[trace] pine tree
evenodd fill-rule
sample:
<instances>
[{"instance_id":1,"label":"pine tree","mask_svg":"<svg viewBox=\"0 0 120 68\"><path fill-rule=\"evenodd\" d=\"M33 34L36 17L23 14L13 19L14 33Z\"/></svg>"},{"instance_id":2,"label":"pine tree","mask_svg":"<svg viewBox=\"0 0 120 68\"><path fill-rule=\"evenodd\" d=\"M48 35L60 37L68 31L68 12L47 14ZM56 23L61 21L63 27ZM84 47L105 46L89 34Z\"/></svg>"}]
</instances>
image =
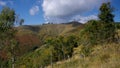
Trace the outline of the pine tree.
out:
<instances>
[{"instance_id":1,"label":"pine tree","mask_svg":"<svg viewBox=\"0 0 120 68\"><path fill-rule=\"evenodd\" d=\"M109 42L114 40L115 33L115 29L114 18L114 14L112 13L114 9L112 8L114 7L112 7L110 2L106 3L103 3L100 8L99 11L100 9L100 14L98 15L101 23L101 24L100 28L101 27L100 31L101 29L100 33L101 31L101 38L104 42L105 41Z\"/></svg>"},{"instance_id":2,"label":"pine tree","mask_svg":"<svg viewBox=\"0 0 120 68\"><path fill-rule=\"evenodd\" d=\"M100 8L100 12L98 16L100 20L96 21L98 20L93 20L87 21L89 22L85 24L85 27L81 33L82 33L82 36L80 36L84 38L81 38L83 42L83 44L88 45L98 44L103 43L113 42L114 41L116 32L115 33L116 29L115 31L114 16L114 14L112 14L113 10L113 8L111 6L110 2L106 3L103 3Z\"/></svg>"},{"instance_id":3,"label":"pine tree","mask_svg":"<svg viewBox=\"0 0 120 68\"><path fill-rule=\"evenodd\" d=\"M114 14L111 13L114 11L114 8L112 7L110 2L107 3L103 3L99 9L100 10L100 14L98 15L100 20L103 22L108 23L114 22Z\"/></svg>"}]
</instances>

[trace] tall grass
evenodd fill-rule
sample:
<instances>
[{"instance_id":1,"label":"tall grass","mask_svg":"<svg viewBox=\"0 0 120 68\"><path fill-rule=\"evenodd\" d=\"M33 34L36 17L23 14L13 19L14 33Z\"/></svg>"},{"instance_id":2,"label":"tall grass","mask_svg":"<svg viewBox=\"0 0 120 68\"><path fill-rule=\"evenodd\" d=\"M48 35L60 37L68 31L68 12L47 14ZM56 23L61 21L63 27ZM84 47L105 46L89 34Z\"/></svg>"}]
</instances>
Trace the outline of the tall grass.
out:
<instances>
[{"instance_id":1,"label":"tall grass","mask_svg":"<svg viewBox=\"0 0 120 68\"><path fill-rule=\"evenodd\" d=\"M119 44L113 43L109 44L99 45L97 45L94 47L93 48L94 51L88 56L86 57L81 57L79 52L79 54L76 54L71 58L67 60L63 61L59 63L54 64L53 67L54 68L119 68L120 66L120 53L119 55L120 51L120 42ZM75 50L80 51L81 46L77 49ZM77 56L79 58L74 58ZM48 68L51 68L49 65Z\"/></svg>"}]
</instances>

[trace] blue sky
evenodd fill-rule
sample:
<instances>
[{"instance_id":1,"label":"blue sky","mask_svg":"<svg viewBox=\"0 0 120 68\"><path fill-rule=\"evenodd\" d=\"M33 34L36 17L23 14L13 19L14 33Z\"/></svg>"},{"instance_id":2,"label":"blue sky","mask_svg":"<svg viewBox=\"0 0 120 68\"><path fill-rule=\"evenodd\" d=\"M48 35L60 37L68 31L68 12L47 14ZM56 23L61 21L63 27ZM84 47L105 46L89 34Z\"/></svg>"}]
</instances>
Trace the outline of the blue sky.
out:
<instances>
[{"instance_id":1,"label":"blue sky","mask_svg":"<svg viewBox=\"0 0 120 68\"><path fill-rule=\"evenodd\" d=\"M77 20L83 23L84 23L89 20L92 19L97 19L98 9L100 5L103 2L101 1L106 1L104 0L0 0L0 10L1 10L3 6L9 6L9 7L14 9L19 16L25 20L24 24L31 25L35 25L45 23L49 21L50 22L56 22L58 23L63 22L67 22L73 20ZM120 0L111 0L112 6L116 7L115 8L115 13L114 11L115 17L115 21L120 21Z\"/></svg>"}]
</instances>

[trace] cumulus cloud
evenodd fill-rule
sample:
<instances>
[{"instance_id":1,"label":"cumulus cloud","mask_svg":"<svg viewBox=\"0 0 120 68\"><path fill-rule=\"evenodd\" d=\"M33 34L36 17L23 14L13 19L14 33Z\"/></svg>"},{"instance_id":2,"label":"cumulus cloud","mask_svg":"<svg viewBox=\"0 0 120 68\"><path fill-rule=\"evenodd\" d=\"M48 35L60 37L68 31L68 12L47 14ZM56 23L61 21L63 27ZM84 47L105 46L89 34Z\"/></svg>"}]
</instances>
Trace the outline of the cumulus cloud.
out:
<instances>
[{"instance_id":1,"label":"cumulus cloud","mask_svg":"<svg viewBox=\"0 0 120 68\"><path fill-rule=\"evenodd\" d=\"M30 15L36 15L39 11L39 6L33 6L30 10L30 12L29 10Z\"/></svg>"},{"instance_id":2,"label":"cumulus cloud","mask_svg":"<svg viewBox=\"0 0 120 68\"><path fill-rule=\"evenodd\" d=\"M68 21L73 18L73 17L77 15L81 15L84 14L84 13L89 11L97 7L99 7L102 2L101 0L44 0L42 5L45 17L48 21L52 19L52 20L56 19L54 20L59 20L60 22L64 22ZM84 19L81 19L82 21L86 19L87 18L92 18L88 16L89 17L84 17ZM64 19L65 18L67 19Z\"/></svg>"},{"instance_id":3,"label":"cumulus cloud","mask_svg":"<svg viewBox=\"0 0 120 68\"><path fill-rule=\"evenodd\" d=\"M73 17L72 20L76 20L80 22L81 23L85 23L89 21L90 20L98 20L98 16L96 15L91 15L83 17L84 16L77 15Z\"/></svg>"},{"instance_id":4,"label":"cumulus cloud","mask_svg":"<svg viewBox=\"0 0 120 68\"><path fill-rule=\"evenodd\" d=\"M44 11L46 16L64 16L73 14L78 13L82 13L91 9L97 5L97 4L101 2L101 0L44 0L42 7L43 5L43 11Z\"/></svg>"},{"instance_id":5,"label":"cumulus cloud","mask_svg":"<svg viewBox=\"0 0 120 68\"><path fill-rule=\"evenodd\" d=\"M0 1L0 6L5 6L6 4L6 2L2 1Z\"/></svg>"}]
</instances>

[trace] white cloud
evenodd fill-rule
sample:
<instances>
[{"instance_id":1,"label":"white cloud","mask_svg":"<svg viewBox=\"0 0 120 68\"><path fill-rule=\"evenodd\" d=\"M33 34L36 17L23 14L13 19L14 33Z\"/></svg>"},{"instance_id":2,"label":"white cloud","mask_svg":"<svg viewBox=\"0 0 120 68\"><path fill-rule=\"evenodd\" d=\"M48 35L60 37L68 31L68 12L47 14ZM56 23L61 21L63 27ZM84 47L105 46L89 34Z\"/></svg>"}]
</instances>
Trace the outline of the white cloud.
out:
<instances>
[{"instance_id":1,"label":"white cloud","mask_svg":"<svg viewBox=\"0 0 120 68\"><path fill-rule=\"evenodd\" d=\"M87 16L75 15L77 16L69 17L45 17L46 22L50 22L59 23L63 23L72 21L76 20L74 21L79 21L79 22L84 24L85 23L90 20L98 20L99 19L97 15L91 15Z\"/></svg>"},{"instance_id":2,"label":"white cloud","mask_svg":"<svg viewBox=\"0 0 120 68\"><path fill-rule=\"evenodd\" d=\"M39 11L39 6L33 6L30 10L30 12L29 10L30 15L36 15Z\"/></svg>"},{"instance_id":3,"label":"white cloud","mask_svg":"<svg viewBox=\"0 0 120 68\"><path fill-rule=\"evenodd\" d=\"M73 17L72 20L76 20L80 22L81 23L85 23L90 20L98 20L98 16L96 15L85 16L85 17L78 15L77 15Z\"/></svg>"},{"instance_id":4,"label":"white cloud","mask_svg":"<svg viewBox=\"0 0 120 68\"><path fill-rule=\"evenodd\" d=\"M99 7L102 2L101 0L44 0L42 5L45 17L45 19L46 17L48 21L52 21L57 22L55 20L62 22L66 22L70 20L75 16L77 15L81 15L85 13L86 12L87 12L97 7ZM82 18L81 21L85 20L86 18L86 16L83 20ZM90 17L88 15L87 19L88 17L90 18L92 17Z\"/></svg>"},{"instance_id":5,"label":"white cloud","mask_svg":"<svg viewBox=\"0 0 120 68\"><path fill-rule=\"evenodd\" d=\"M43 3L42 7L43 5L43 10L46 16L64 16L73 14L78 13L85 13L83 12L88 11L92 9L97 5L101 3L101 0L44 0Z\"/></svg>"},{"instance_id":6,"label":"white cloud","mask_svg":"<svg viewBox=\"0 0 120 68\"><path fill-rule=\"evenodd\" d=\"M0 6L5 6L6 4L6 2L2 1L0 1Z\"/></svg>"}]
</instances>

